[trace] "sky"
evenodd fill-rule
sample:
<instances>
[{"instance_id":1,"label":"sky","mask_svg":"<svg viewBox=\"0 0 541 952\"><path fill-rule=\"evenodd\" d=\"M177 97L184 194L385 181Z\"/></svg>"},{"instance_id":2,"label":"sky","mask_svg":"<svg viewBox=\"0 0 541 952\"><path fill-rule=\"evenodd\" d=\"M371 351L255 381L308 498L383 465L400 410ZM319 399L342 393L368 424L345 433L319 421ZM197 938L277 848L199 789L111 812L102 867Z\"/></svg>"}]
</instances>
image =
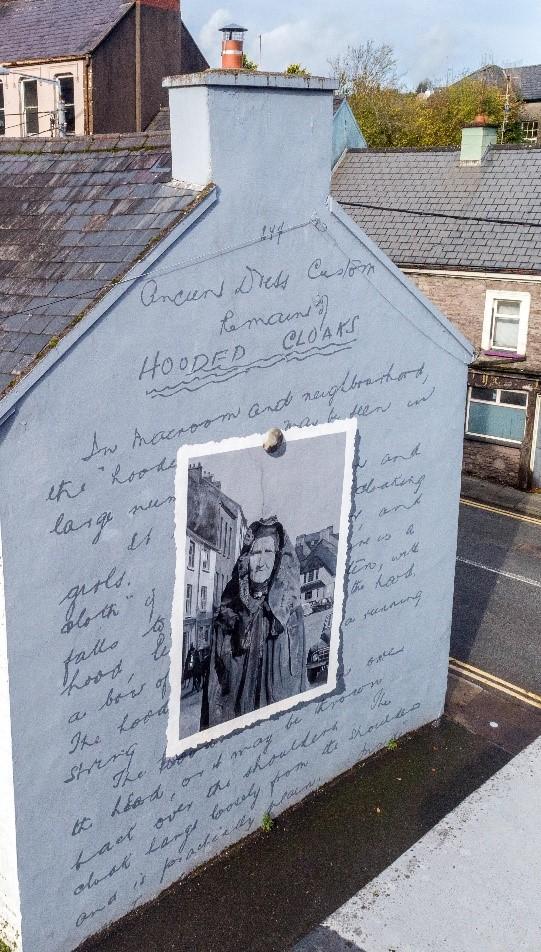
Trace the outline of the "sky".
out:
<instances>
[{"instance_id":1,"label":"sky","mask_svg":"<svg viewBox=\"0 0 541 952\"><path fill-rule=\"evenodd\" d=\"M231 498L241 504L248 524L259 518L275 515L283 525L292 542L302 533L317 531L330 525L338 532L340 524L340 514L344 473L345 433L340 433L289 442L283 456L274 458L259 447L190 459L191 463L201 462L203 468L220 481L222 490Z\"/></svg>"},{"instance_id":2,"label":"sky","mask_svg":"<svg viewBox=\"0 0 541 952\"><path fill-rule=\"evenodd\" d=\"M262 35L262 70L283 70L290 62L299 62L314 74L330 75L328 61L351 45L358 45L369 39L393 46L398 65L398 72L405 87L413 88L425 77L439 84L491 61L503 66L536 64L540 62L541 5L533 0L423 0L380 0L370 3L360 0L266 0L231 0L220 5L212 0L181 0L182 16L212 66L219 66L220 27L232 21L247 27L246 52L259 64L259 35Z\"/></svg>"}]
</instances>

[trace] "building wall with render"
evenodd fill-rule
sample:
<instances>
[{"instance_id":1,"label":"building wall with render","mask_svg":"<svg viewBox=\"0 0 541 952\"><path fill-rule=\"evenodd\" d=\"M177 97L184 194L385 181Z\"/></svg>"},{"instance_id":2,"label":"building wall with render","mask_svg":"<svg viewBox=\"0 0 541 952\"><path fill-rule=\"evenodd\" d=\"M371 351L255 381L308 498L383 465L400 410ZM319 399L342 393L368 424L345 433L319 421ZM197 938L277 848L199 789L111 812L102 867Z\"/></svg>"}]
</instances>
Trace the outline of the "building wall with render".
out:
<instances>
[{"instance_id":1,"label":"building wall with render","mask_svg":"<svg viewBox=\"0 0 541 952\"><path fill-rule=\"evenodd\" d=\"M215 88L199 98L172 91L173 142L177 118L185 128L184 104L205 111L199 126L209 126L213 178L221 186L200 218L171 233L147 258L144 277L105 299L57 349L46 373L43 367L5 398L0 433L0 522L2 530L23 952L68 952L86 937L158 895L168 885L257 827L265 811L277 814L395 737L437 718L443 709L450 635L466 369L470 354L457 333L344 215L328 206L333 93L309 80L284 80L276 87ZM354 419L357 432L350 511L341 530L348 538L336 689L317 701L298 701L293 709L175 757L166 756L167 702L170 678L171 614L176 572L186 553L175 549L173 506L152 504L174 495L176 453L185 446L287 428ZM216 382L209 374L203 390L191 390L185 361L233 370L241 347L244 373ZM251 316L298 315L253 326ZM223 332L226 313L234 312L236 331ZM283 126L291 129L287 151L281 147ZM186 299L181 289L210 292ZM152 436L173 433L158 446ZM135 427L149 442L134 441ZM243 141L238 152L222 147Z\"/></svg>"}]
</instances>

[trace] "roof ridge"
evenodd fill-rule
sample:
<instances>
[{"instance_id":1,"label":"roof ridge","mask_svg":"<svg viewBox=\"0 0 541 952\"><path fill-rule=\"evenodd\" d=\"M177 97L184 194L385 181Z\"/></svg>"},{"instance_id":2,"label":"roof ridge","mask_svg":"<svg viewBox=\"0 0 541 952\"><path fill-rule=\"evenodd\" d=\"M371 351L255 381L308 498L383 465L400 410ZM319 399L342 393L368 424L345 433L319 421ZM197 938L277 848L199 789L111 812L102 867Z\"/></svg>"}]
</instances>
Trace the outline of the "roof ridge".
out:
<instances>
[{"instance_id":1,"label":"roof ridge","mask_svg":"<svg viewBox=\"0 0 541 952\"><path fill-rule=\"evenodd\" d=\"M127 133L99 134L83 136L72 136L60 138L30 137L9 137L0 141L0 154L31 154L40 155L44 154L81 153L108 151L135 151L170 148L170 133L166 131L151 131L142 133Z\"/></svg>"},{"instance_id":2,"label":"roof ridge","mask_svg":"<svg viewBox=\"0 0 541 952\"><path fill-rule=\"evenodd\" d=\"M369 146L360 148L350 148L346 151L350 153L377 154L412 153L441 152L445 153L461 151L459 146L421 147L384 147L378 148Z\"/></svg>"}]
</instances>

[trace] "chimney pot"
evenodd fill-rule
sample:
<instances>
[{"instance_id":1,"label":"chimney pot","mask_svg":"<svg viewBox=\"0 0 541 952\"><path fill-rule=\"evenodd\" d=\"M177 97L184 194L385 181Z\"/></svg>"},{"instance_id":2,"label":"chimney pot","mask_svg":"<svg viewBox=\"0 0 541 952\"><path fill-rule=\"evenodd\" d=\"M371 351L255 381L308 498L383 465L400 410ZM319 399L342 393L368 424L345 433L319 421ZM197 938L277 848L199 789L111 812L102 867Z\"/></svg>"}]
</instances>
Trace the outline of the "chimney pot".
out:
<instances>
[{"instance_id":1,"label":"chimney pot","mask_svg":"<svg viewBox=\"0 0 541 952\"><path fill-rule=\"evenodd\" d=\"M229 24L219 29L223 36L222 43L221 64L222 69L230 69L239 70L243 68L244 46L244 35L247 31L247 29L237 24Z\"/></svg>"}]
</instances>

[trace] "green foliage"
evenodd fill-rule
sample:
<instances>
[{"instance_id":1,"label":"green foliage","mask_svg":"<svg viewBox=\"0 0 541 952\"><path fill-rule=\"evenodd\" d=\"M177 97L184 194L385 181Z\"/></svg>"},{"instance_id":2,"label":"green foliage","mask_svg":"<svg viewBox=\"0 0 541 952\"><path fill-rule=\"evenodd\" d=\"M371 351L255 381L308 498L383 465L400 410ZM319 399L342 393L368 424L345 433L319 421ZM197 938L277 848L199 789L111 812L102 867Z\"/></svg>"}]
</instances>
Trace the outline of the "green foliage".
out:
<instances>
[{"instance_id":1,"label":"green foliage","mask_svg":"<svg viewBox=\"0 0 541 952\"><path fill-rule=\"evenodd\" d=\"M7 944L7 941L0 936L0 952L12 952L12 946ZM0 922L0 929L1 927L3 932L4 931L2 927L2 922Z\"/></svg>"},{"instance_id":2,"label":"green foliage","mask_svg":"<svg viewBox=\"0 0 541 952\"><path fill-rule=\"evenodd\" d=\"M387 749L392 751L397 749L398 747L398 742L395 738L391 738L385 745Z\"/></svg>"},{"instance_id":3,"label":"green foliage","mask_svg":"<svg viewBox=\"0 0 541 952\"><path fill-rule=\"evenodd\" d=\"M311 76L310 75L309 71L304 68L301 64L297 63L292 63L287 66L285 73L288 75L297 75L305 77Z\"/></svg>"},{"instance_id":4,"label":"green foliage","mask_svg":"<svg viewBox=\"0 0 541 952\"><path fill-rule=\"evenodd\" d=\"M360 81L355 82L349 100L353 112L369 145L376 148L399 147L417 147L422 148L460 146L462 128L473 121L478 114L482 114L501 129L504 116L505 95L502 90L478 80L465 79L457 83L440 88L427 97L392 86L370 85ZM520 101L513 95L509 104L504 141L520 141Z\"/></svg>"},{"instance_id":5,"label":"green foliage","mask_svg":"<svg viewBox=\"0 0 541 952\"><path fill-rule=\"evenodd\" d=\"M261 828L265 833L269 833L273 829L274 821L269 811L265 811L262 818L261 824Z\"/></svg>"},{"instance_id":6,"label":"green foliage","mask_svg":"<svg viewBox=\"0 0 541 952\"><path fill-rule=\"evenodd\" d=\"M243 70L257 71L258 68L256 63L249 58L246 54L243 54L242 67Z\"/></svg>"},{"instance_id":7,"label":"green foliage","mask_svg":"<svg viewBox=\"0 0 541 952\"><path fill-rule=\"evenodd\" d=\"M371 39L358 46L349 46L345 52L330 62L341 92L347 96L353 112L369 146L376 148L414 147L423 148L460 146L462 127L473 121L478 114L483 114L500 129L499 141L520 141L522 137L520 122L521 104L515 89L510 88L507 111L505 91L496 86L487 84L486 79L470 76L439 88L428 79L422 81L415 92L406 89L401 82L396 69L397 65L393 48L387 44L378 45Z\"/></svg>"}]
</instances>

